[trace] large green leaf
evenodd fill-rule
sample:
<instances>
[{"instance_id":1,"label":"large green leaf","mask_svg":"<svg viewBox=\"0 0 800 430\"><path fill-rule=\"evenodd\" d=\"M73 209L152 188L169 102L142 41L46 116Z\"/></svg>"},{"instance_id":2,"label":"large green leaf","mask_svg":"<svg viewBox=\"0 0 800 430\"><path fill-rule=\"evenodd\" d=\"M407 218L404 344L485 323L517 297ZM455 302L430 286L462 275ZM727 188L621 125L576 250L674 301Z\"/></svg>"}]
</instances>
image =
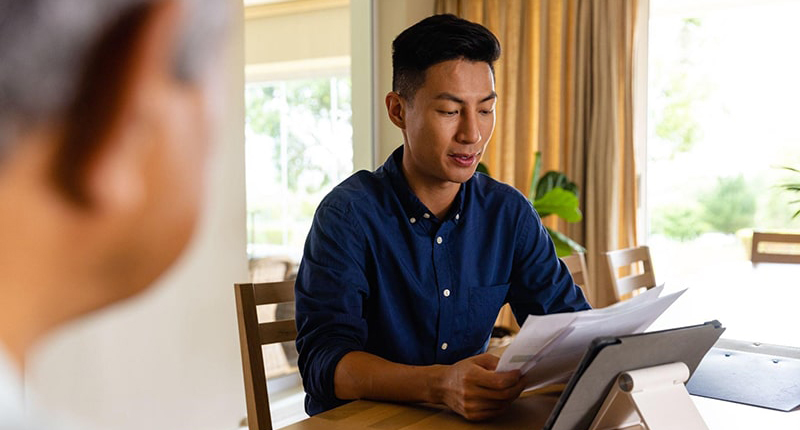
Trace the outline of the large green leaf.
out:
<instances>
[{"instance_id":1,"label":"large green leaf","mask_svg":"<svg viewBox=\"0 0 800 430\"><path fill-rule=\"evenodd\" d=\"M578 196L578 188L576 184L568 179L567 176L563 173L555 171L548 171L538 181L536 188L535 198L538 199L544 196L551 190L555 188L561 188Z\"/></svg>"},{"instance_id":2,"label":"large green leaf","mask_svg":"<svg viewBox=\"0 0 800 430\"><path fill-rule=\"evenodd\" d=\"M578 222L582 220L582 214L579 208L579 202L577 196L571 192L558 187L552 189L539 198L533 201L533 206L542 218L550 214L554 214L569 222Z\"/></svg>"},{"instance_id":3,"label":"large green leaf","mask_svg":"<svg viewBox=\"0 0 800 430\"><path fill-rule=\"evenodd\" d=\"M570 255L576 252L586 252L585 248L565 235L549 228L546 228L555 246L558 257L562 257Z\"/></svg>"}]
</instances>

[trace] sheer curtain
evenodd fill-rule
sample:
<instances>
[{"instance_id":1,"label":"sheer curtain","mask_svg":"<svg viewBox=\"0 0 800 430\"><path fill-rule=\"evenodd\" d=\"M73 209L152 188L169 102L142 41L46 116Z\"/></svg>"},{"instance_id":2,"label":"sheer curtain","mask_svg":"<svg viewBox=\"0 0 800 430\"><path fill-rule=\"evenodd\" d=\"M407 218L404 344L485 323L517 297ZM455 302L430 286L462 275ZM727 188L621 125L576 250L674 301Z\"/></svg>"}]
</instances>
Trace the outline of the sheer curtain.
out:
<instances>
[{"instance_id":1,"label":"sheer curtain","mask_svg":"<svg viewBox=\"0 0 800 430\"><path fill-rule=\"evenodd\" d=\"M584 221L569 225L551 218L545 221L585 246L592 287L586 294L593 306L600 307L612 304L615 300L603 252L636 245L637 174L634 160L633 71L636 19L647 19L636 15L641 0L436 0L436 13L451 13L484 25L497 35L504 50L496 67L498 101L497 128L483 159L492 175L526 193L530 185L534 155L537 150L542 152L544 170L560 170L579 185Z\"/></svg>"}]
</instances>

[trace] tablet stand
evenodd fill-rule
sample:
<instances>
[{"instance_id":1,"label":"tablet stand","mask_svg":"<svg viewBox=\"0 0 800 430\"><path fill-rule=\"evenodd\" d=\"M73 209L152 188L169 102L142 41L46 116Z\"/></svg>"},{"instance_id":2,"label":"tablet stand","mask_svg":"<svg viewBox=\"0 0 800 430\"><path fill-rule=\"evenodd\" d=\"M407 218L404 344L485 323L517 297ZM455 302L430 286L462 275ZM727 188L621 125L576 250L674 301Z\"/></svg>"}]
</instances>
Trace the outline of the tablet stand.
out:
<instances>
[{"instance_id":1,"label":"tablet stand","mask_svg":"<svg viewBox=\"0 0 800 430\"><path fill-rule=\"evenodd\" d=\"M619 375L597 414L589 430L660 430L672 429L693 430L709 430L695 406L684 384L689 379L689 369L683 362L668 364L624 372Z\"/></svg>"}]
</instances>

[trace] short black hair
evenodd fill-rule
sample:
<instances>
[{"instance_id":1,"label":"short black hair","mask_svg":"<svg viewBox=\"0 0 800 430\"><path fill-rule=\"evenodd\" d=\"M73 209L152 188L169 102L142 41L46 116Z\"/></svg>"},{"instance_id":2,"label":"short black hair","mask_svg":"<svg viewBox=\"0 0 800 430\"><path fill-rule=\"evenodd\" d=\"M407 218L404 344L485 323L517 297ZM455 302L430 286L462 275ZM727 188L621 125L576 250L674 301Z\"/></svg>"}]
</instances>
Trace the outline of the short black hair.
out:
<instances>
[{"instance_id":1,"label":"short black hair","mask_svg":"<svg viewBox=\"0 0 800 430\"><path fill-rule=\"evenodd\" d=\"M494 74L493 63L499 58L501 51L498 39L484 26L457 17L451 14L442 14L428 17L406 29L395 38L392 45L393 51L392 57L393 73L392 90L407 100L412 100L416 91L424 84L426 70L435 64L454 59L465 59L471 61L488 63Z\"/></svg>"}]
</instances>

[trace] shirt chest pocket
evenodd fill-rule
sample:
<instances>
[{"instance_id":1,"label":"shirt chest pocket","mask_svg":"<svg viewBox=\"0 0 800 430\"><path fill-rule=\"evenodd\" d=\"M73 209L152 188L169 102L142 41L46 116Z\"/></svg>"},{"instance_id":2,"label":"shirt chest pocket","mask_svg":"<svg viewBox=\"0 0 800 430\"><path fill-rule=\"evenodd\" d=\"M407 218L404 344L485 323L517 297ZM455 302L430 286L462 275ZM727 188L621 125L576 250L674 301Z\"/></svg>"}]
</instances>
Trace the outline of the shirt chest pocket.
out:
<instances>
[{"instance_id":1,"label":"shirt chest pocket","mask_svg":"<svg viewBox=\"0 0 800 430\"><path fill-rule=\"evenodd\" d=\"M509 283L502 283L489 286L479 287L473 287L469 289L468 314L469 320L463 324L469 328L466 334L469 344L473 344L479 347L485 343L490 335L491 331L500 309L504 303L509 287Z\"/></svg>"}]
</instances>

